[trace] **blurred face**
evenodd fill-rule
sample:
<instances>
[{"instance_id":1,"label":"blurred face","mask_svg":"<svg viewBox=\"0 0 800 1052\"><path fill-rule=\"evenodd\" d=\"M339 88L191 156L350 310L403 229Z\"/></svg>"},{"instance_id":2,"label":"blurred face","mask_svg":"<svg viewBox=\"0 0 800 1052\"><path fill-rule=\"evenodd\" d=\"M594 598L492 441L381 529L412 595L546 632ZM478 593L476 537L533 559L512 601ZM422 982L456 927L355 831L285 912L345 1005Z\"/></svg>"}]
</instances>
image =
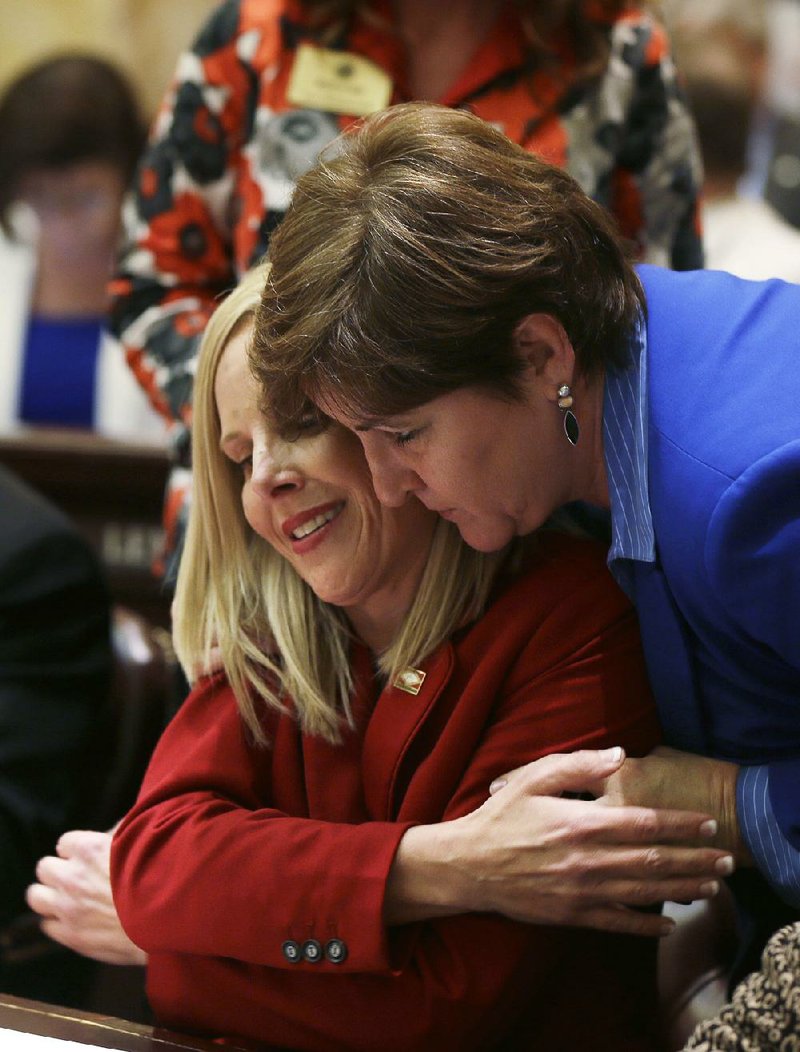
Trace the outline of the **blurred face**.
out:
<instances>
[{"instance_id":1,"label":"blurred face","mask_svg":"<svg viewBox=\"0 0 800 1052\"><path fill-rule=\"evenodd\" d=\"M37 169L30 172L21 180L18 197L32 208L38 218L40 250L73 266L96 259L107 261L114 250L120 223L120 211L125 188L123 177L113 164L101 161L88 161L56 169Z\"/></svg>"},{"instance_id":2,"label":"blurred face","mask_svg":"<svg viewBox=\"0 0 800 1052\"><path fill-rule=\"evenodd\" d=\"M427 558L436 518L415 500L399 508L384 507L376 498L368 466L357 437L333 422L329 428L289 442L276 435L258 409L258 387L248 368L246 347L250 334L249 326L233 335L220 360L215 382L215 396L220 422L220 447L225 456L241 467L243 512L252 529L272 545L324 601L347 608L352 619L368 609L372 618L389 617L408 609Z\"/></svg>"},{"instance_id":3,"label":"blurred face","mask_svg":"<svg viewBox=\"0 0 800 1052\"><path fill-rule=\"evenodd\" d=\"M364 447L378 497L387 506L399 508L410 494L457 525L466 543L481 551L497 551L514 537L532 532L557 508L570 499L571 448L564 438L560 413L552 403L536 395L536 384L523 381L523 401L503 401L475 387L454 391L402 415L369 422L336 414L340 422L356 431Z\"/></svg>"}]
</instances>

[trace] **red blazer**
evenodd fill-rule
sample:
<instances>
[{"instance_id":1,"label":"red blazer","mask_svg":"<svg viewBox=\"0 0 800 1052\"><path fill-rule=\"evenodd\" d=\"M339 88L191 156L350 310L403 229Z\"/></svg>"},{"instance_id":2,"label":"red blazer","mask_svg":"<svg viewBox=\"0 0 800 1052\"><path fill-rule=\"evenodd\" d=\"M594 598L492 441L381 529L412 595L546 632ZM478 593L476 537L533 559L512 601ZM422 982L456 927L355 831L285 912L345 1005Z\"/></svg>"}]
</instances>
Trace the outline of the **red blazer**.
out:
<instances>
[{"instance_id":1,"label":"red blazer","mask_svg":"<svg viewBox=\"0 0 800 1052\"><path fill-rule=\"evenodd\" d=\"M387 929L381 919L388 873L399 841L410 825L456 818L482 804L496 775L548 753L619 744L639 754L656 744L658 732L631 608L605 569L602 551L591 543L549 535L528 571L502 587L483 618L440 647L424 664L426 677L419 695L374 687L367 652L355 650L355 728L338 747L300 733L292 717L266 716L270 748L249 745L230 689L220 676L197 687L169 726L151 762L138 802L115 836L111 861L115 898L125 930L150 956L147 990L160 1023L183 1030L253 1039L260 1046L317 1050L458 1050L502 1047L637 1050L653 1048L649 1034L654 1015L654 941L593 932L517 924L496 915L472 914Z\"/></svg>"}]
</instances>

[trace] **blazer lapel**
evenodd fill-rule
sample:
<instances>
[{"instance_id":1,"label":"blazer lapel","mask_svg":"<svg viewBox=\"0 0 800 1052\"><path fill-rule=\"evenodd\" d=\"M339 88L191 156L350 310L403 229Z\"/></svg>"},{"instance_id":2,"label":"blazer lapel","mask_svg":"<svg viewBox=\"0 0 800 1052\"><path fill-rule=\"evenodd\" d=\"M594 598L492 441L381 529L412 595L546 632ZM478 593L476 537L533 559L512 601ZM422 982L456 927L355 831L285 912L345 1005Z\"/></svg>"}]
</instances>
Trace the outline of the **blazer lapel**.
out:
<instances>
[{"instance_id":1,"label":"blazer lapel","mask_svg":"<svg viewBox=\"0 0 800 1052\"><path fill-rule=\"evenodd\" d=\"M392 820L395 813L395 797L398 779L405 756L448 682L454 666L454 652L451 643L444 643L418 668L426 674L418 693L414 694L390 684L380 694L366 731L362 757L364 790L368 812L373 820Z\"/></svg>"}]
</instances>

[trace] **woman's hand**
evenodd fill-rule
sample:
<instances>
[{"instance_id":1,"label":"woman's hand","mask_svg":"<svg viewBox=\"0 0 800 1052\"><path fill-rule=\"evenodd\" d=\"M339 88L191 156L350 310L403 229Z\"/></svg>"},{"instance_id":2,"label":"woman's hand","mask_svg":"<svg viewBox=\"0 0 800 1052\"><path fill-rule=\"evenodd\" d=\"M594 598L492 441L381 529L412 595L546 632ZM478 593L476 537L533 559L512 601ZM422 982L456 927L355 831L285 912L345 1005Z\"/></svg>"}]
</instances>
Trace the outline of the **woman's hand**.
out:
<instances>
[{"instance_id":1,"label":"woman's hand","mask_svg":"<svg viewBox=\"0 0 800 1052\"><path fill-rule=\"evenodd\" d=\"M752 860L741 837L736 814L736 784L740 768L735 764L682 752L666 747L658 747L643 758L627 758L618 770L604 780L598 788L600 801L613 806L637 806L700 811L713 815L720 830L712 843L731 852L739 865L753 865Z\"/></svg>"},{"instance_id":2,"label":"woman's hand","mask_svg":"<svg viewBox=\"0 0 800 1052\"><path fill-rule=\"evenodd\" d=\"M36 866L37 883L31 884L26 893L28 906L42 917L41 928L49 937L75 951L96 960L112 964L139 965L146 963L146 955L131 942L121 927L111 894L109 859L112 833L77 830L65 833L59 840L56 849L58 857L46 856Z\"/></svg>"},{"instance_id":3,"label":"woman's hand","mask_svg":"<svg viewBox=\"0 0 800 1052\"><path fill-rule=\"evenodd\" d=\"M674 925L667 919L635 908L671 899L687 901L712 896L719 890L719 878L733 871L732 855L707 844L717 833L717 824L707 812L627 806L611 807L594 800L564 798L562 794L580 794L611 777L624 762L622 749L547 756L494 781L492 796L472 814L439 825L412 827L401 840L388 886L385 917L390 924L467 911L499 912L520 921L586 927L645 935L667 934Z\"/></svg>"}]
</instances>

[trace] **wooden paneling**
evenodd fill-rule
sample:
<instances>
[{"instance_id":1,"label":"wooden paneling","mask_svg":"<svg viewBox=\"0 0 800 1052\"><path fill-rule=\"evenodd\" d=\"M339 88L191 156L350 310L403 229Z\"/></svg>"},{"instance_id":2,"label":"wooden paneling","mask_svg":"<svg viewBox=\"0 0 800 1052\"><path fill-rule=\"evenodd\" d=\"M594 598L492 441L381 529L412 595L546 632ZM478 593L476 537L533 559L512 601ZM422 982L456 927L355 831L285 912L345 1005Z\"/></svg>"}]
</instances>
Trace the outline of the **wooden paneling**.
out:
<instances>
[{"instance_id":1,"label":"wooden paneling","mask_svg":"<svg viewBox=\"0 0 800 1052\"><path fill-rule=\"evenodd\" d=\"M172 75L179 53L193 38L218 0L73 0L36 0L32 3L20 3L13 0L0 0L0 89L27 65L55 52L72 49L94 51L119 64L131 77L139 92L144 112L152 116Z\"/></svg>"},{"instance_id":2,"label":"wooden paneling","mask_svg":"<svg viewBox=\"0 0 800 1052\"><path fill-rule=\"evenodd\" d=\"M0 437L0 461L58 506L74 521L95 548L106 568L113 599L135 609L159 625L169 626L169 600L152 572L152 562L162 543L161 515L169 456L163 448L145 445L137 446L101 437L91 432L42 429L21 429Z\"/></svg>"}]
</instances>

